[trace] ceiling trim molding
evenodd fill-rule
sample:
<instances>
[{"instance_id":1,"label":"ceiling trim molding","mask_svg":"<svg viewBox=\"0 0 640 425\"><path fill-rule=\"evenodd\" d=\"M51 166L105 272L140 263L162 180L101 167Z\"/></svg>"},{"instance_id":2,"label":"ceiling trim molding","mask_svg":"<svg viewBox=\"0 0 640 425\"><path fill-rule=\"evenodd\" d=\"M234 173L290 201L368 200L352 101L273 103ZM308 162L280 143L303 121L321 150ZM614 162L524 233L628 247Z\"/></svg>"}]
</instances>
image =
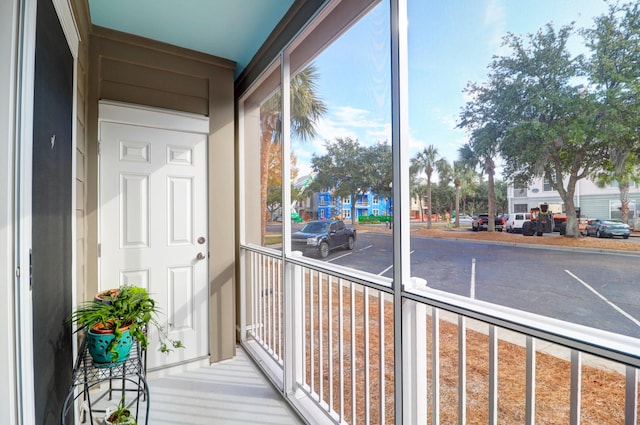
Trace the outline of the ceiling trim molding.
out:
<instances>
[{"instance_id":1,"label":"ceiling trim molding","mask_svg":"<svg viewBox=\"0 0 640 425\"><path fill-rule=\"evenodd\" d=\"M115 41L131 45L138 46L164 53L168 53L175 56L179 56L223 68L235 71L236 67L236 62L209 54L173 45L163 42L119 31L95 25L92 25L90 34L93 37Z\"/></svg>"}]
</instances>

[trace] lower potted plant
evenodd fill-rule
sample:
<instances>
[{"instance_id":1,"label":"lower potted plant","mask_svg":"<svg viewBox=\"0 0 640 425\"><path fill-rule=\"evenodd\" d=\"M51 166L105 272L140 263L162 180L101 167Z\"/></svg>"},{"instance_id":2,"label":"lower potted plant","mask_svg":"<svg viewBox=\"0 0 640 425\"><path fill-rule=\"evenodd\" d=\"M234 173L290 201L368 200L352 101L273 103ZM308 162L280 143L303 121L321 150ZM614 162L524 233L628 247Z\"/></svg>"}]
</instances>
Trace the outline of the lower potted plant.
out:
<instances>
[{"instance_id":1,"label":"lower potted plant","mask_svg":"<svg viewBox=\"0 0 640 425\"><path fill-rule=\"evenodd\" d=\"M124 391L117 407L113 408L109 407L106 409L104 421L106 425L137 425L136 419L129 409L126 406L125 402Z\"/></svg>"},{"instance_id":2,"label":"lower potted plant","mask_svg":"<svg viewBox=\"0 0 640 425\"><path fill-rule=\"evenodd\" d=\"M168 352L172 349L183 347L181 341L170 339L156 318L158 313L155 302L149 295L145 288L128 285L124 285L118 289L105 291L99 294L93 301L87 302L78 307L69 317L69 321L77 325L77 331L86 331L88 348L96 366L108 365L126 360L129 356L129 351L136 339L143 350L148 346L147 330L150 325L154 325L158 331L161 352Z\"/></svg>"}]
</instances>

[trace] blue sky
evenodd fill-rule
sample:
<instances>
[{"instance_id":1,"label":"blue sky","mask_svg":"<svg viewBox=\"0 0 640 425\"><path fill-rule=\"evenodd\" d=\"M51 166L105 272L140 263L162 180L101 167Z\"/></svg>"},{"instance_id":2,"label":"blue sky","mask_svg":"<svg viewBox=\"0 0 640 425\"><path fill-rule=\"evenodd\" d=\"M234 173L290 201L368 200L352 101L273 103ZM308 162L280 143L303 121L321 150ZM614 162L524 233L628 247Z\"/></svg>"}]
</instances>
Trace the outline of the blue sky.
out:
<instances>
[{"instance_id":1,"label":"blue sky","mask_svg":"<svg viewBox=\"0 0 640 425\"><path fill-rule=\"evenodd\" d=\"M451 161L457 158L457 149L468 140L466 133L455 128L459 113L466 100L463 91L468 81L481 82L485 80L489 63L493 55L508 53L501 46L502 38L508 31L518 34L533 33L551 21L556 28L575 21L578 28L591 26L594 17L607 11L607 3L602 0L463 0L445 1L409 0L409 98L410 156L430 144L434 144L441 155ZM390 74L387 2L382 2L352 28L340 37L314 61L319 69L318 91L328 108L327 116L318 124L318 139L303 145L294 141L293 149L298 158L299 175L308 173L311 154L323 155L323 140L333 140L337 137L351 137L366 145L390 139ZM573 53L584 53L581 40L577 38L572 45Z\"/></svg>"}]
</instances>

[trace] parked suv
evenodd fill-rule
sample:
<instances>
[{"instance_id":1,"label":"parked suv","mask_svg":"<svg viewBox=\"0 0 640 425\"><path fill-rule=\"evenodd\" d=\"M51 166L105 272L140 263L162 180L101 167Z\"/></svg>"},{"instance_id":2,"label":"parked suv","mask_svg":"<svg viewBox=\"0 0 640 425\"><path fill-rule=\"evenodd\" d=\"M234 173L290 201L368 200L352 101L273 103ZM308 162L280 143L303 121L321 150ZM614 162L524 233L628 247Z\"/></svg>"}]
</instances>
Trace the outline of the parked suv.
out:
<instances>
[{"instance_id":1,"label":"parked suv","mask_svg":"<svg viewBox=\"0 0 640 425\"><path fill-rule=\"evenodd\" d=\"M338 248L343 247L349 250L353 250L356 237L356 230L352 227L345 226L344 222L340 220L321 220L308 222L301 230L292 234L292 249L299 250L304 252L305 248L310 248L314 250L319 254L321 258L326 258L331 250Z\"/></svg>"},{"instance_id":2,"label":"parked suv","mask_svg":"<svg viewBox=\"0 0 640 425\"><path fill-rule=\"evenodd\" d=\"M511 213L508 219L505 223L505 227L507 232L511 232L513 233L518 232L522 232L522 227L524 222L530 220L530 213Z\"/></svg>"}]
</instances>

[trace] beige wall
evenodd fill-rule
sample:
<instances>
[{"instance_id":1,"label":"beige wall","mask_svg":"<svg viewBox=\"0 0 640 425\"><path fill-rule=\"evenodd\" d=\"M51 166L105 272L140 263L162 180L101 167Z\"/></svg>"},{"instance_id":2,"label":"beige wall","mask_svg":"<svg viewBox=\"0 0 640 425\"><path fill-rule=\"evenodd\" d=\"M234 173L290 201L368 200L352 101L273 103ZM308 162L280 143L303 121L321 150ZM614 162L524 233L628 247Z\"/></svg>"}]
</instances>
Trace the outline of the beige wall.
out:
<instances>
[{"instance_id":1,"label":"beige wall","mask_svg":"<svg viewBox=\"0 0 640 425\"><path fill-rule=\"evenodd\" d=\"M235 355L235 181L234 111L233 84L235 66L233 62L159 42L98 27L93 27L89 39L89 60L86 129L86 209L86 296L97 292L98 272L98 168L98 100L112 100L204 115L210 117L209 154L209 246L212 254L210 258L210 345L211 361L223 360Z\"/></svg>"}]
</instances>

